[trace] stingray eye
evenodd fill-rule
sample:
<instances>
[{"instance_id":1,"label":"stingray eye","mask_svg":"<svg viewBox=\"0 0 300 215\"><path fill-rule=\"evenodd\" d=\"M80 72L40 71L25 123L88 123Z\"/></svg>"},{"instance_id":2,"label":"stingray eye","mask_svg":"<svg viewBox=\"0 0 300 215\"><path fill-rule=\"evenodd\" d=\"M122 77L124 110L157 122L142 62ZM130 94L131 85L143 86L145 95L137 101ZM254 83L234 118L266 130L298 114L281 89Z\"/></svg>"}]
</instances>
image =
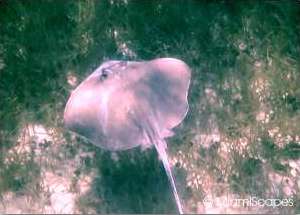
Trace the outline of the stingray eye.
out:
<instances>
[{"instance_id":1,"label":"stingray eye","mask_svg":"<svg viewBox=\"0 0 300 215\"><path fill-rule=\"evenodd\" d=\"M110 72L111 74L111 71L109 69L103 68L101 71L100 79L103 80L107 79L109 75Z\"/></svg>"}]
</instances>

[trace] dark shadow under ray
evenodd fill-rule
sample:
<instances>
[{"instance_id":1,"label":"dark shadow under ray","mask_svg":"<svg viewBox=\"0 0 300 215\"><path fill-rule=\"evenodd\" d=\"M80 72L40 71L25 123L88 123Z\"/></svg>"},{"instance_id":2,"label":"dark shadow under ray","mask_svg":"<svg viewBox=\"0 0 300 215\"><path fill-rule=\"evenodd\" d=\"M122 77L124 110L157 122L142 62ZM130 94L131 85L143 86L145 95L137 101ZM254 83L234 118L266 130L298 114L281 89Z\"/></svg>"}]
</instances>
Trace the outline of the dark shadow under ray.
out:
<instances>
[{"instance_id":1,"label":"dark shadow under ray","mask_svg":"<svg viewBox=\"0 0 300 215\"><path fill-rule=\"evenodd\" d=\"M118 152L118 160L116 161L112 158L110 152L98 152L96 155L97 169L98 173L94 179L91 191L88 195L92 196L91 200L88 204L94 208L97 213L177 213L177 209L163 165L159 160L155 148L154 148L141 152L139 148L126 151ZM87 199L85 195L81 197Z\"/></svg>"}]
</instances>

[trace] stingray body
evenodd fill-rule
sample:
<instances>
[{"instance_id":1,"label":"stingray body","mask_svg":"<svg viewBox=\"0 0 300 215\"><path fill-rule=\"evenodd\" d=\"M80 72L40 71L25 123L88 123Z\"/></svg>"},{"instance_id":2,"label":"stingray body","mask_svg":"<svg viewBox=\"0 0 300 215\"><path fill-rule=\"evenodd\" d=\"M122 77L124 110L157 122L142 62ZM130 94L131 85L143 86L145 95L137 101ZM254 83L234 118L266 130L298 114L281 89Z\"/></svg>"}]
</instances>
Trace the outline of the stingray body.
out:
<instances>
[{"instance_id":1,"label":"stingray body","mask_svg":"<svg viewBox=\"0 0 300 215\"><path fill-rule=\"evenodd\" d=\"M67 128L87 138L94 144L104 149L114 151L121 150L125 150L139 146L147 146L154 145L162 161L168 177L171 184L179 212L182 213L182 207L179 199L166 152L167 145L164 139L165 138L173 135L172 128L176 127L184 118L188 110L188 104L187 97L191 74L189 67L183 61L172 58L160 58L150 61L108 61L104 63L98 68L77 87L72 93L67 103L64 114L64 122Z\"/></svg>"}]
</instances>

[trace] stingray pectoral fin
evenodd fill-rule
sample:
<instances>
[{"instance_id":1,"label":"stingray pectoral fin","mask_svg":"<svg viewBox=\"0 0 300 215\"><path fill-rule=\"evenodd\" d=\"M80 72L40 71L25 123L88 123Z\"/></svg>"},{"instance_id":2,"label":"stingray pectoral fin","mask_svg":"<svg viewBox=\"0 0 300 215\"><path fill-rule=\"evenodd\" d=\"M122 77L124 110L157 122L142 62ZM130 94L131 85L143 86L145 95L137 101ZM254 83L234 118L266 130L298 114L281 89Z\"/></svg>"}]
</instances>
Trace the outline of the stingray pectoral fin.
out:
<instances>
[{"instance_id":1,"label":"stingray pectoral fin","mask_svg":"<svg viewBox=\"0 0 300 215\"><path fill-rule=\"evenodd\" d=\"M143 86L139 88L147 88L148 90L141 91L146 93L140 97L146 97L149 102L149 106L156 112L157 117L160 121L160 126L169 130L177 126L184 118L187 113L188 109L188 102L187 98L191 75L191 72L188 66L182 61L177 59L171 58L161 58L148 62L148 70L143 81Z\"/></svg>"},{"instance_id":2,"label":"stingray pectoral fin","mask_svg":"<svg viewBox=\"0 0 300 215\"><path fill-rule=\"evenodd\" d=\"M64 123L66 127L72 131L77 133L85 137L95 144L100 141L98 137L102 137L103 133L103 129L99 123L100 119L98 114L101 107L98 107L101 100L101 96L95 91L93 86L88 82L83 82L77 89L73 91L67 103L64 113Z\"/></svg>"},{"instance_id":3,"label":"stingray pectoral fin","mask_svg":"<svg viewBox=\"0 0 300 215\"><path fill-rule=\"evenodd\" d=\"M170 79L178 80L182 83L182 87L184 88L188 88L190 83L191 75L191 71L189 67L184 61L174 58L159 58L149 62L150 65L158 71L163 73L167 75Z\"/></svg>"}]
</instances>

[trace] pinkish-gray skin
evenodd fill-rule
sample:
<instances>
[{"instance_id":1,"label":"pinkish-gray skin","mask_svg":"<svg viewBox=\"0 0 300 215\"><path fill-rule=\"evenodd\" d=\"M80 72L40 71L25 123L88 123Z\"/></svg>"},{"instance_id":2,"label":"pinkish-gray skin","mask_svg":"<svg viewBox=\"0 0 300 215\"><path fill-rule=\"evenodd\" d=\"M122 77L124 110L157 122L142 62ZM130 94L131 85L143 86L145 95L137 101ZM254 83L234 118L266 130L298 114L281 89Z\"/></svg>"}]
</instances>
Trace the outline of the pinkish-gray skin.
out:
<instances>
[{"instance_id":1,"label":"pinkish-gray skin","mask_svg":"<svg viewBox=\"0 0 300 215\"><path fill-rule=\"evenodd\" d=\"M64 122L67 128L83 136L89 140L94 144L104 149L113 151L130 149L139 146L148 146L153 144L157 150L163 163L170 181L178 208L179 212L182 213L182 207L177 192L171 170L168 160L166 150L167 146L164 138L168 137L173 135L172 129L182 122L188 111L188 103L187 98L191 75L190 69L183 61L173 58L160 58L155 60L138 62L132 61L108 61L104 63L98 68L77 87L72 93L67 103L64 114Z\"/></svg>"}]
</instances>

